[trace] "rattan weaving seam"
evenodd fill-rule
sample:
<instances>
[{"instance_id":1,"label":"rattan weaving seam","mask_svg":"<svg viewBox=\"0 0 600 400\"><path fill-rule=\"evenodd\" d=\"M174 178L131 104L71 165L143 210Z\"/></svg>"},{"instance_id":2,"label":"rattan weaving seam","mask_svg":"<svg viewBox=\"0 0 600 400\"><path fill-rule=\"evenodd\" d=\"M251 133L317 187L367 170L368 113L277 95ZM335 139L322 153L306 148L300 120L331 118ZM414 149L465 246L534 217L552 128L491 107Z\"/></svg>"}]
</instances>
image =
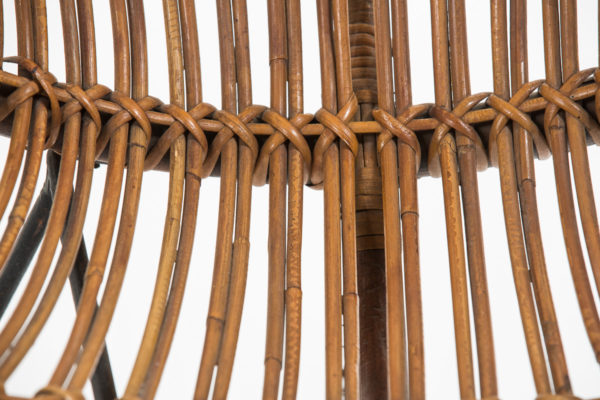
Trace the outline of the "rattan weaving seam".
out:
<instances>
[{"instance_id":1,"label":"rattan weaving seam","mask_svg":"<svg viewBox=\"0 0 600 400\"><path fill-rule=\"evenodd\" d=\"M475 142L478 150L478 166L481 171L490 164L495 165L495 138L510 119L519 125L533 138L538 157L546 159L550 151L547 141L531 117L532 112L545 110L545 132L549 129L548 123L559 110L569 113L582 122L596 144L600 143L600 128L597 121L600 105L600 88L597 82L589 83L590 78L597 80L600 75L600 68L590 68L579 72L566 81L559 91L552 88L542 80L526 83L508 102L491 93L485 92L471 95L451 110L429 104L414 105L406 109L396 118L378 109L374 110L375 121L363 122L351 122L351 116L356 112L357 100L354 96L337 117L326 116L323 108L317 113L315 121L307 122L309 114L304 114L301 121L297 118L285 119L305 136L320 135L310 157L303 149L304 162L311 167L310 183L317 186L321 183L323 150L338 136L353 149L357 141L356 135L379 133L379 150L394 136L411 147L420 157L420 148L414 135L424 131L435 130L428 157L428 173L439 177L439 144L445 135L451 134L452 128ZM293 144L307 149L297 136L282 134L287 129L271 118L263 118L263 113L274 111L262 106L253 106L241 114L241 119L203 102L189 112L149 96L138 102L99 84L85 91L77 86L57 83L52 74L43 70L31 60L20 57L9 57L3 61L18 63L34 73L33 80L0 70L0 85L13 89L0 103L0 121L12 114L18 105L35 96L49 97L51 105L51 130L45 146L53 146L58 140L59 127L73 114L80 111L88 112L95 124L99 123L98 113L112 116L102 128L97 142L96 155L100 155L117 129L132 120L141 126L149 139L154 125L168 126L153 147L148 150L145 165L146 170L155 168L176 138L185 133L190 133L202 146L204 161L202 177L209 177L216 165L222 146L235 133L251 148L255 159L254 185L265 184L270 151L262 151L255 136L282 135L277 142L294 137ZM494 120L489 142L485 145L473 125ZM596 114L595 119L578 102L595 96ZM215 140L209 147L203 131L227 133L227 140ZM487 108L475 108L484 103ZM337 134L329 133L332 126ZM537 89L537 97L530 96ZM273 149L273 142L268 142Z\"/></svg>"}]
</instances>

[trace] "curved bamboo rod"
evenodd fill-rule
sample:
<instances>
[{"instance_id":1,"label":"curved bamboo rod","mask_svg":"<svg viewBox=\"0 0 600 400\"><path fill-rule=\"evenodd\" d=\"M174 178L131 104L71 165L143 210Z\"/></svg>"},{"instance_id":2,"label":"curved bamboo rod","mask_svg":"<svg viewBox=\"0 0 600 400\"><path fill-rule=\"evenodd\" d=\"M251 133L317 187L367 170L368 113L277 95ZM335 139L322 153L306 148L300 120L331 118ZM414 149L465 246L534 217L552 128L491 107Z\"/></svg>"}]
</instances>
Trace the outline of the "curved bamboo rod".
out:
<instances>
[{"instance_id":1,"label":"curved bamboo rod","mask_svg":"<svg viewBox=\"0 0 600 400\"><path fill-rule=\"evenodd\" d=\"M253 167L256 161L257 149L251 148L251 144L241 140L239 144L238 169L238 183L236 205L236 221L232 254L231 277L226 315L218 362L219 367L217 371L213 395L214 399L226 399L229 387L239 332L243 307L248 269L250 216L252 187L252 175ZM232 13L234 24L234 34L236 45L235 52L238 92L238 110L249 110L252 102L252 92L250 66L247 12L245 0L232 0Z\"/></svg>"},{"instance_id":2,"label":"curved bamboo rod","mask_svg":"<svg viewBox=\"0 0 600 400\"><path fill-rule=\"evenodd\" d=\"M544 335L547 353L556 392L561 393L568 393L570 389L570 384L556 316L548 279L541 235L535 185L535 173L533 163L533 144L530 136L520 125L514 124L514 142L520 205L529 262L540 322ZM528 81L527 58L527 48L526 7L524 2L518 1L511 4L511 53L512 89L514 93Z\"/></svg>"},{"instance_id":3,"label":"curved bamboo rod","mask_svg":"<svg viewBox=\"0 0 600 400\"><path fill-rule=\"evenodd\" d=\"M105 339L117 302L127 266L131 247L139 203L144 160L148 143L148 132L137 124L132 124L130 132L128 155L127 174L118 232L109 274L100 304L88 333L76 366L69 380L67 388L71 392L80 392L96 366L102 351ZM131 71L131 91L133 99L140 99L147 95L148 80L147 71L147 56L142 40L137 41L135 46L130 46L128 34L123 37L113 32L115 39L115 59L120 58L122 63L120 72L125 72L127 66ZM127 32L125 5L120 1L116 1L111 10L115 19L115 26L121 32ZM136 18L143 22L142 7L137 7L137 16L129 16L131 26L132 36L142 35L143 24L136 22ZM129 92L128 79L122 77L126 92ZM131 54L132 59L130 64L129 47L133 50Z\"/></svg>"},{"instance_id":4,"label":"curved bamboo rod","mask_svg":"<svg viewBox=\"0 0 600 400\"><path fill-rule=\"evenodd\" d=\"M17 179L25 149L30 123L30 118L32 110L32 100L27 100L19 105L15 110L10 143L7 157L0 180L0 219L3 215L9 201ZM33 49L34 44L33 31L31 20L31 8L22 6L22 0L15 2L15 17L17 29L17 39L18 55L30 59L34 58ZM20 67L19 75L27 74ZM4 32L2 29L2 37L4 37Z\"/></svg>"},{"instance_id":5,"label":"curved bamboo rod","mask_svg":"<svg viewBox=\"0 0 600 400\"><path fill-rule=\"evenodd\" d=\"M459 182L456 155L456 145L453 137L446 135L440 145L440 161L442 168L445 172L442 176L450 268L455 335L460 392L462 397L475 397L468 302L467 291L466 262L464 252L464 245L460 195L458 190ZM436 104L442 107L450 108L451 103L450 82L450 69L448 49L447 12L446 3L436 0L431 0L432 33L433 41L435 90Z\"/></svg>"},{"instance_id":6,"label":"curved bamboo rod","mask_svg":"<svg viewBox=\"0 0 600 400\"><path fill-rule=\"evenodd\" d=\"M477 176L477 156L475 147L470 139L463 135L458 134L456 138L457 153L460 172L460 184L463 209L466 245L473 310L481 391L492 396L496 395L495 359L490 310L483 243L483 235L479 199ZM470 95L470 80L468 64L468 55L465 10L464 1L460 0L448 1L449 39L450 45L452 101L454 106Z\"/></svg>"},{"instance_id":7,"label":"curved bamboo rod","mask_svg":"<svg viewBox=\"0 0 600 400\"><path fill-rule=\"evenodd\" d=\"M10 356L4 360L0 369L0 379L5 381L28 351L44 326L55 305L68 277L71 273L82 239L82 231L89 200L95 157L95 139L99 129L99 120L94 121L87 115L83 118L78 170L75 189L70 207L70 211L63 235L63 246L53 274L36 310L24 331L16 343L12 345ZM70 55L66 58L67 78L70 84L77 85L81 83L81 74L79 50L79 39L76 28L76 19L74 3L70 1L62 1L61 6L62 18L64 26L66 54ZM90 77L89 68L84 75L87 81L84 86L94 85L95 77Z\"/></svg>"},{"instance_id":8,"label":"curved bamboo rod","mask_svg":"<svg viewBox=\"0 0 600 400\"><path fill-rule=\"evenodd\" d=\"M564 239L572 275L580 308L589 339L597 359L599 359L600 349L600 321L591 289L587 273L577 225L568 160L567 147L567 139L565 133L565 123L561 115L555 115L552 120L546 135L552 151L557 194ZM559 24L558 4L556 0L552 0L543 4L544 47L545 51L546 81L549 86L558 87L562 84L559 33L556 28Z\"/></svg>"},{"instance_id":9,"label":"curved bamboo rod","mask_svg":"<svg viewBox=\"0 0 600 400\"><path fill-rule=\"evenodd\" d=\"M38 297L50 268L63 228L67 229L68 243L63 249L59 258L59 264L64 263L65 267L70 268L79 245L77 234L78 226L82 226L86 211L85 206L90 190L85 188L91 176L88 172L77 175L81 181L75 197L77 205L82 206L68 220L66 228L65 223L71 200L72 190L72 184L79 145L81 121L80 113L69 117L65 123L65 132L63 142L63 155L61 160L54 199L50 212L45 234L33 269L25 290L10 318L0 334L0 352L5 353L25 322ZM39 0L34 3L19 5L22 7L32 9L34 14L30 16L37 22L33 24L35 41L35 60L46 70L48 61L47 40L47 22L45 4L43 0ZM34 71L31 63L21 62L21 66ZM36 112L45 113L45 106L35 107ZM44 124L46 120L43 116L40 120L34 114L34 118ZM74 229L75 237L70 233ZM43 125L39 129L46 130Z\"/></svg>"},{"instance_id":10,"label":"curved bamboo rod","mask_svg":"<svg viewBox=\"0 0 600 400\"><path fill-rule=\"evenodd\" d=\"M189 136L187 140L187 149L185 189L181 230L178 252L166 309L160 332L153 355L141 392L140 397L149 399L154 398L163 371L173 338L179 315L189 268L195 231L199 199L201 168L205 155L201 146L193 137ZM186 94L187 108L191 109L200 103L202 99L200 68L200 59L194 0L179 0L179 14L182 31L182 40L184 63L186 74Z\"/></svg>"},{"instance_id":11,"label":"curved bamboo rod","mask_svg":"<svg viewBox=\"0 0 600 400\"><path fill-rule=\"evenodd\" d=\"M136 195L131 193L137 191L139 197L139 184L141 180L139 166L140 150L145 153L143 146L144 134L139 127L133 126L130 140L134 143L139 142L140 146L129 146L129 165L120 226L109 278L100 307L96 310L89 307L90 302L81 301L73 331L61 360L57 367L48 387L41 390L38 395L52 393L64 385L70 393L80 393L89 376L95 368L104 345L105 336L117 299L128 256L137 205ZM125 21L125 8L123 2L110 2L114 25L116 84L123 94L129 93L129 66L128 36L121 36ZM95 298L102 276L109 248L100 248L101 254L95 253L96 247L94 245L82 293L82 300L86 295ZM120 188L127 138L127 126L122 126L111 143L114 157L120 162L121 172L113 172ZM111 197L105 196L102 211L108 211L109 225L111 234L116 220L116 208L110 206L105 209L105 201ZM83 351L76 367L68 382L64 382L84 339ZM134 96L138 97L140 89L138 70L134 68ZM94 270L95 254L99 265L95 275L89 274ZM108 181L105 187L105 194L108 186L113 183ZM117 200L121 191L117 190ZM96 236L96 244L100 235ZM92 324L87 335L89 325ZM127 219L133 219L133 223Z\"/></svg>"},{"instance_id":12,"label":"curved bamboo rod","mask_svg":"<svg viewBox=\"0 0 600 400\"><path fill-rule=\"evenodd\" d=\"M137 396L149 368L160 332L161 325L167 304L167 297L175 262L182 215L182 205L184 188L186 148L185 137L181 136L170 145L170 163L169 188L162 245L155 286L143 336L131 374L124 394L124 398L133 398ZM183 54L182 56L178 6L176 0L164 0L163 5L166 35L169 73L170 103L177 107L184 107ZM129 1L129 11L131 16L133 53L145 57L147 53L143 4L139 1Z\"/></svg>"},{"instance_id":13,"label":"curved bamboo rod","mask_svg":"<svg viewBox=\"0 0 600 400\"><path fill-rule=\"evenodd\" d=\"M196 389L194 398L203 399L208 398L214 365L218 366L212 398L219 399L227 397L241 320L248 265L250 211L252 183L252 167L256 159L257 151L248 143L240 140L238 157L225 164L227 168L238 166L237 202L235 209L235 235L232 247L231 242L223 249L227 262L218 266L222 273L217 268L217 257L215 257L215 267L206 336ZM251 107L251 86L246 5L244 1L234 1L232 5L220 0L216 6L221 16L219 20L219 31L222 36L228 38L221 41L221 56L223 99L224 109L230 113L240 110L240 121L242 125L254 118L256 110ZM224 202L222 197L219 219L225 218L233 224L233 207L223 209ZM235 182L231 181L232 191L224 192L222 187L222 194L234 201L235 189ZM231 138L226 146L235 152L236 144ZM234 54L233 40L234 36L237 44ZM222 152L221 163L227 160ZM237 103L235 82L238 84ZM233 27L229 16L233 16L234 22ZM235 180L235 169L230 173ZM223 113L222 117L227 119L229 114ZM221 222L219 222L218 236L221 229ZM241 124L236 126L242 130ZM243 132L235 131L238 135Z\"/></svg>"},{"instance_id":14,"label":"curved bamboo rod","mask_svg":"<svg viewBox=\"0 0 600 400\"><path fill-rule=\"evenodd\" d=\"M566 128L571 156L572 171L577 193L577 197L584 236L586 242L589 260L596 286L596 293L600 293L600 233L589 164L584 126L570 114L566 114ZM566 82L574 75L579 72L577 27L577 6L575 1L565 1L560 1L562 73L562 81ZM600 353L596 352L597 358L600 362Z\"/></svg>"},{"instance_id":15,"label":"curved bamboo rod","mask_svg":"<svg viewBox=\"0 0 600 400\"><path fill-rule=\"evenodd\" d=\"M115 133L110 143L109 152L109 158L103 196L96 234L89 261L75 321L68 342L49 382L49 387L60 387L64 382L79 352L81 345L85 339L96 310L96 298L103 278L114 230L121 191L122 181L126 152L128 127L124 124ZM115 64L116 76L115 87L123 93L129 93L129 58L119 58L118 53L114 60L120 60ZM91 26L84 24L88 37L93 37L93 11L89 0L79 9L79 19L92 24ZM92 40L92 47L85 47L86 60L95 60L95 55L95 47ZM124 38L119 36L118 28L114 28L115 52L123 43ZM95 82L95 61L86 68L90 71L90 80ZM112 2L111 8L115 6Z\"/></svg>"}]
</instances>

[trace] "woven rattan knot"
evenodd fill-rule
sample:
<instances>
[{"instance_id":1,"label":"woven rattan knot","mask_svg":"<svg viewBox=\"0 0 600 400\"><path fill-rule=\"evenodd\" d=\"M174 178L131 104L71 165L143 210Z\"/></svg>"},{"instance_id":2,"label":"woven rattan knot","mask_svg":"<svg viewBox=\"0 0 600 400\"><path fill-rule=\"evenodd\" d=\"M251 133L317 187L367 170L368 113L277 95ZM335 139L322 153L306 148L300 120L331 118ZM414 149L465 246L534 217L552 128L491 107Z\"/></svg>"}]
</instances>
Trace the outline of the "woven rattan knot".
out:
<instances>
[{"instance_id":1,"label":"woven rattan knot","mask_svg":"<svg viewBox=\"0 0 600 400\"><path fill-rule=\"evenodd\" d=\"M525 84L513 95L508 104L505 102L492 94L488 100L489 105L493 107L500 113L496 118L493 123L488 145L489 149L490 157L495 161L497 157L496 142L497 136L507 124L509 118L516 122L525 129L525 133L529 134L531 137L539 158L546 159L551 155L551 151L544 135L540 132L538 127L527 114L522 113L520 108L522 104L526 102L530 95L542 85L543 80L537 80Z\"/></svg>"},{"instance_id":2,"label":"woven rattan knot","mask_svg":"<svg viewBox=\"0 0 600 400\"><path fill-rule=\"evenodd\" d=\"M19 88L15 90L7 97L0 103L0 121L4 120L4 119L14 111L16 107L35 95L39 92L39 86L34 81L26 80L26 83L22 84Z\"/></svg>"},{"instance_id":3,"label":"woven rattan knot","mask_svg":"<svg viewBox=\"0 0 600 400\"><path fill-rule=\"evenodd\" d=\"M69 94L73 97L72 101L65 104L62 108L62 114L63 121L67 120L72 115L76 112L75 107L67 108L74 103L78 103L87 113L96 127L96 132L99 133L102 127L102 124L100 114L94 102L93 101L111 92L108 88L102 85L98 85L101 90L96 92L98 96L94 98L86 93L79 85L68 84L65 88Z\"/></svg>"},{"instance_id":4,"label":"woven rattan knot","mask_svg":"<svg viewBox=\"0 0 600 400\"><path fill-rule=\"evenodd\" d=\"M54 385L50 385L52 386L47 386L40 390L36 393L35 398L51 397L54 399L58 398L62 400L84 400L84 396L80 393L75 393Z\"/></svg>"},{"instance_id":5,"label":"woven rattan knot","mask_svg":"<svg viewBox=\"0 0 600 400\"><path fill-rule=\"evenodd\" d=\"M203 163L208 152L208 143L204 132L200 127L197 122L199 120L214 112L215 108L211 105L207 103L201 103L188 112L179 107L172 105L163 105L159 106L159 110L168 114L172 117L174 121L164 133L160 137L156 143L149 151L145 160L144 167L145 170L153 169L160 161L169 149L171 145L180 135L184 134L186 130L190 132L196 141L200 144L201 150L201 163Z\"/></svg>"},{"instance_id":6,"label":"woven rattan knot","mask_svg":"<svg viewBox=\"0 0 600 400\"><path fill-rule=\"evenodd\" d=\"M161 101L153 97L148 96L138 102L135 101L129 97L114 91L109 97L123 109L112 116L104 126L97 140L96 151L96 156L99 156L103 151L114 133L122 126L126 124L134 118L145 133L148 144L151 134L151 126L145 112L154 108L161 104Z\"/></svg>"},{"instance_id":7,"label":"woven rattan knot","mask_svg":"<svg viewBox=\"0 0 600 400\"><path fill-rule=\"evenodd\" d=\"M30 73L34 81L47 96L49 100L51 114L49 131L45 145L45 149L51 148L57 140L62 119L60 106L52 85L57 82L56 78L50 73L45 71L32 60L19 56L0 59L0 63L4 62L8 62L16 64Z\"/></svg>"},{"instance_id":8,"label":"woven rattan knot","mask_svg":"<svg viewBox=\"0 0 600 400\"><path fill-rule=\"evenodd\" d=\"M573 116L585 126L596 145L600 145L600 127L595 119L591 117L587 111L569 97L573 91L594 74L594 69L585 69L574 74L561 86L560 90L555 89L545 83L540 86L539 93L549 102L544 115L544 128L547 133L549 131L552 121L560 109Z\"/></svg>"},{"instance_id":9,"label":"woven rattan knot","mask_svg":"<svg viewBox=\"0 0 600 400\"><path fill-rule=\"evenodd\" d=\"M430 108L430 115L442 123L435 129L429 149L428 160L428 169L431 175L438 178L441 174L440 170L439 151L440 144L443 138L453 129L457 132L465 136L472 141L475 146L477 153L477 169L481 171L486 169L488 164L486 152L481 139L474 128L462 119L465 114L490 95L490 93L479 93L467 97L460 102L451 112L437 105Z\"/></svg>"},{"instance_id":10,"label":"woven rattan knot","mask_svg":"<svg viewBox=\"0 0 600 400\"><path fill-rule=\"evenodd\" d=\"M313 163L311 173L311 180L313 185L319 185L323 179L323 170L322 166L325 152L333 142L337 135L350 149L356 158L358 151L358 141L354 133L347 124L358 110L358 99L353 93L351 97L336 115L322 108L315 114L316 119L326 128L320 136L315 146L313 154Z\"/></svg>"},{"instance_id":11,"label":"woven rattan knot","mask_svg":"<svg viewBox=\"0 0 600 400\"><path fill-rule=\"evenodd\" d=\"M304 184L308 181L312 159L311 150L300 129L309 123L314 117L310 114L298 114L289 121L278 113L270 109L266 109L262 115L262 120L275 128L277 133L270 136L262 146L255 167L253 178L253 184L258 186L266 184L269 159L270 154L279 146L288 140L299 150L303 158L304 164Z\"/></svg>"},{"instance_id":12,"label":"woven rattan knot","mask_svg":"<svg viewBox=\"0 0 600 400\"><path fill-rule=\"evenodd\" d=\"M415 158L418 171L421 157L421 148L417 136L407 125L412 120L417 117L428 113L432 105L430 104L423 104L414 106L407 108L396 118L382 109L375 109L372 113L373 117L381 126L385 128L377 137L377 146L379 153L387 143L390 140L395 136L401 142L411 147L415 154Z\"/></svg>"},{"instance_id":13,"label":"woven rattan knot","mask_svg":"<svg viewBox=\"0 0 600 400\"><path fill-rule=\"evenodd\" d=\"M89 88L85 91L76 85L66 84L68 85L58 84L53 87L60 89L64 89L66 93L70 97L62 107L62 122L66 121L70 116L82 111L85 110L91 118L94 123L97 127L99 133L102 127L102 123L100 115L100 110L97 108L96 101L108 95L112 92L109 88L101 84L97 84ZM60 96L59 97L60 101L64 101Z\"/></svg>"},{"instance_id":14,"label":"woven rattan knot","mask_svg":"<svg viewBox=\"0 0 600 400\"><path fill-rule=\"evenodd\" d=\"M205 160L202 171L202 178L209 176L215 166L224 145L235 135L239 137L245 145L249 147L252 153L254 162L258 155L259 149L258 142L251 130L245 125L258 117L267 107L255 105L251 105L238 114L237 116L227 111L217 111L213 113L214 118L223 123L224 127L217 134L211 146L208 154Z\"/></svg>"},{"instance_id":15,"label":"woven rattan knot","mask_svg":"<svg viewBox=\"0 0 600 400\"><path fill-rule=\"evenodd\" d=\"M514 121L520 125L532 138L539 158L544 159L548 158L551 154L548 144L538 127L532 120L529 115L525 113L519 108L529 97L534 91L538 89L543 82L542 80L530 82L521 87L508 102L493 94L488 97L487 104L499 112L498 116L493 121L488 143L488 152L492 166L498 166L497 151L497 137L507 125L509 119Z\"/></svg>"}]
</instances>

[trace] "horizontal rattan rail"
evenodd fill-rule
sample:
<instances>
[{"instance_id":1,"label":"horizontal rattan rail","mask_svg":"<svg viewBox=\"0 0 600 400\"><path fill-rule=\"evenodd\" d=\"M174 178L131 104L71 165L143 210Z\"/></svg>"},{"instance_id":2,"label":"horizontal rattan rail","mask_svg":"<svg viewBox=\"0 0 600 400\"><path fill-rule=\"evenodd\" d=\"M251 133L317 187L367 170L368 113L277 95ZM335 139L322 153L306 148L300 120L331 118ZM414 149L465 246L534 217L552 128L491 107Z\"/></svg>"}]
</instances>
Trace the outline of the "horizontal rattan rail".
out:
<instances>
[{"instance_id":1,"label":"horizontal rattan rail","mask_svg":"<svg viewBox=\"0 0 600 400\"><path fill-rule=\"evenodd\" d=\"M536 154L545 160L551 152L540 125L552 119L547 114L562 110L572 115L584 124L590 140L600 145L600 127L594 115L600 115L600 90L596 82L590 83L590 79L600 79L600 69L586 69L575 75L558 90L553 89L541 80L526 83L508 102L489 92L470 95L457 106L460 113L430 104L412 105L396 118L384 112L375 112L373 121L344 121L337 117L320 124L319 115L324 109L317 111L315 120L312 114L304 114L291 120L278 118L269 123L262 116L265 111L274 112L266 107L255 106L255 117L246 123L233 116L220 119L216 107L204 102L188 112L174 105L166 105L156 98L147 97L136 102L129 98L126 106L119 102L111 90L101 84L84 91L78 87L78 95L73 95L73 86L59 83L50 73L41 70L33 61L16 57L8 59L25 65L35 73L32 80L0 70L0 93L4 95L0 117L0 133L10 137L11 116L17 106L30 98L41 95L55 102L51 116L53 122L62 126L71 115L85 110L96 123L99 134L96 147L98 161L106 161L106 145L119 127L136 120L146 133L150 144L144 168L168 170L168 160L163 159L173 141L180 135L190 134L201 144L206 160L202 170L202 177L210 176L216 164L223 140L219 141L217 146L209 148L205 132L217 134L227 128L231 130L223 135L236 134L254 150L257 168L254 173L254 184L265 184L269 154L287 139L304 150L304 161L322 160L324 151L335 138L324 134L327 127L356 152L358 143L356 135L388 133L379 138L380 148L393 136L412 147L417 154L421 154L421 146L431 150L425 152L421 174L428 174L427 165L435 159L442 135L451 133L452 128L476 141L490 160L495 160L496 135L511 120L524 128L523 134L531 135L536 146ZM312 165L312 184L319 184L317 176L322 176L322 164ZM46 146L60 152L60 147L56 145L59 137L46 142ZM356 112L358 105L355 97L348 106ZM263 137L279 134L279 138L270 140ZM480 133L475 126L485 125ZM313 155L306 153L311 144ZM431 134L438 129L444 134ZM216 141L209 135L211 143Z\"/></svg>"}]
</instances>

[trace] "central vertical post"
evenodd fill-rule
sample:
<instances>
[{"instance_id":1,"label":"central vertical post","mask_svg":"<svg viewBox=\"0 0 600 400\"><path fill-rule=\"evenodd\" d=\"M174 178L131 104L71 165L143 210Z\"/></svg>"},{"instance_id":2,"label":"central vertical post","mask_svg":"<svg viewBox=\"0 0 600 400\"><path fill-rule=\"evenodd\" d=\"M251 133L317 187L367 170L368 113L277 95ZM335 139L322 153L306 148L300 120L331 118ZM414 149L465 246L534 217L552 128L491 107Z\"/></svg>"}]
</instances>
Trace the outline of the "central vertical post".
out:
<instances>
[{"instance_id":1,"label":"central vertical post","mask_svg":"<svg viewBox=\"0 0 600 400\"><path fill-rule=\"evenodd\" d=\"M360 359L361 399L387 399L387 351L386 328L386 281L383 224L381 173L377 158L376 139L375 135L362 135L356 167L356 210L358 287L360 302ZM349 0L350 37L352 52L352 68L353 88L358 98L360 106L360 120L372 120L371 112L377 98L377 90L373 20L373 5L371 0Z\"/></svg>"}]
</instances>

